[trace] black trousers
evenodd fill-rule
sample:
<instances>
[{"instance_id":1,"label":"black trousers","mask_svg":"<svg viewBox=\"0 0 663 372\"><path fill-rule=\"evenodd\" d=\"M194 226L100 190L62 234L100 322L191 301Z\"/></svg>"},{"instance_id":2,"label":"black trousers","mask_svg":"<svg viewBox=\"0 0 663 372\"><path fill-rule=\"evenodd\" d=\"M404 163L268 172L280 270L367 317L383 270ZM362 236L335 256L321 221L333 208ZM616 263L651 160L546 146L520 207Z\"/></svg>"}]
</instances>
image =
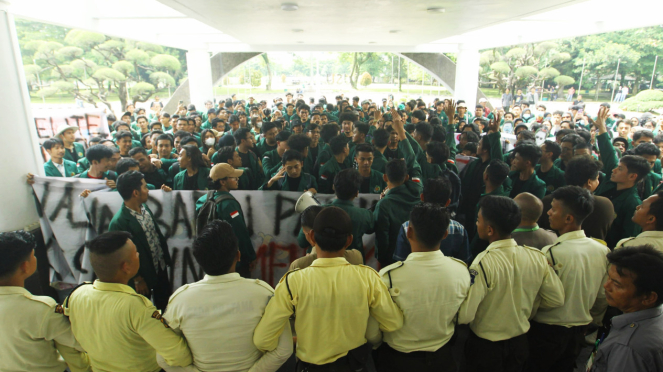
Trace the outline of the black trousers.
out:
<instances>
[{"instance_id":1,"label":"black trousers","mask_svg":"<svg viewBox=\"0 0 663 372\"><path fill-rule=\"evenodd\" d=\"M435 352L418 351L409 353L404 353L396 350L391 347L385 342L374 352L374 361L377 372L408 372L412 371L423 372L456 372L456 364L453 357L451 344L447 343Z\"/></svg>"},{"instance_id":2,"label":"black trousers","mask_svg":"<svg viewBox=\"0 0 663 372\"><path fill-rule=\"evenodd\" d=\"M543 324L531 321L528 336L530 348L530 353L526 367L526 371L546 372L547 371L562 372L573 372L576 366L576 360L582 348L584 340L584 334L587 326L579 326L567 328L563 326Z\"/></svg>"},{"instance_id":3,"label":"black trousers","mask_svg":"<svg viewBox=\"0 0 663 372\"><path fill-rule=\"evenodd\" d=\"M157 283L152 290L152 301L157 309L161 310L162 314L165 312L168 302L169 298L172 294L172 289L170 281L168 276L167 269L159 269L157 275Z\"/></svg>"},{"instance_id":4,"label":"black trousers","mask_svg":"<svg viewBox=\"0 0 663 372\"><path fill-rule=\"evenodd\" d=\"M468 372L518 372L522 371L528 356L528 344L527 335L525 334L510 339L499 341L490 341L479 337L471 330L465 348L466 367Z\"/></svg>"},{"instance_id":5,"label":"black trousers","mask_svg":"<svg viewBox=\"0 0 663 372\"><path fill-rule=\"evenodd\" d=\"M317 365L308 363L298 360L296 366L296 372L355 372L350 366L347 355L331 363L326 364L322 365Z\"/></svg>"}]
</instances>

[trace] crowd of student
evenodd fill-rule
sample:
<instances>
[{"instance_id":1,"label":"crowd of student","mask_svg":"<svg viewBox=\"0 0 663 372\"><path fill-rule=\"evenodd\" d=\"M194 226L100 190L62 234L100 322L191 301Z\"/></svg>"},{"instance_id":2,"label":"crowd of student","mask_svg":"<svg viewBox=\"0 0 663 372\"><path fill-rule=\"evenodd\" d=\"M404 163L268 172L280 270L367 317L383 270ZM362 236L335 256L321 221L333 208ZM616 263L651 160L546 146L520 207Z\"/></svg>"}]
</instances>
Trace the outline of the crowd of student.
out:
<instances>
[{"instance_id":1,"label":"crowd of student","mask_svg":"<svg viewBox=\"0 0 663 372\"><path fill-rule=\"evenodd\" d=\"M663 121L647 116L632 120L610 114L610 104L602 104L596 117L588 116L580 99L566 112L547 113L541 104L532 117L527 101L490 111L483 99L471 114L463 101L437 100L431 105L413 100L398 106L386 98L380 104L337 96L335 105L322 98L312 107L288 94L285 102L223 101L219 107L207 101L205 113L181 105L176 114L163 113L155 104L149 117L131 108L113 123L113 139L91 138L87 151L75 138L76 127L64 127L42 145L51 158L44 166L47 176L105 179L108 187L117 190L124 201L106 232L89 244L90 258L98 281L76 288L61 306L48 298L32 296L21 287L35 269L32 237L21 232L0 235L0 293L2 350L11 350L12 357L0 359L0 369L60 371L65 367L62 356L71 370L119 371L276 371L292 353L295 334L297 371L360 371L371 354L377 371L496 371L572 371L586 339L595 345L587 369L593 371L663 371L663 193L660 158L663 145ZM336 194L329 205L308 207L302 214L298 244L311 253L295 261L275 289L260 280L249 280L256 258L241 206L229 191L236 190L277 190ZM146 204L150 189L210 191L195 203L199 227L192 253L207 276L172 292L168 271L171 261L166 241ZM362 235L376 235L375 255L382 269L378 273L366 266ZM380 194L380 200L368 210L352 203L361 194ZM502 133L512 133L518 138L512 151L504 152ZM459 171L454 159L461 154L475 158ZM452 350L464 333L462 358ZM48 358L30 358L38 347ZM18 331L26 322L36 329Z\"/></svg>"}]
</instances>

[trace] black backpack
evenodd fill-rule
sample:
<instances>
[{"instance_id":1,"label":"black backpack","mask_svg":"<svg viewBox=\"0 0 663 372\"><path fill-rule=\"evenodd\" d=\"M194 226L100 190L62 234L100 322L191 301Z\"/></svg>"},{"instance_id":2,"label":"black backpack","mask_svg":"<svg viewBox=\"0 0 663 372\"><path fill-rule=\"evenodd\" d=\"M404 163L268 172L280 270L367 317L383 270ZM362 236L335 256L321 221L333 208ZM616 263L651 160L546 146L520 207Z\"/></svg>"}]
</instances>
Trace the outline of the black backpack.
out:
<instances>
[{"instance_id":1,"label":"black backpack","mask_svg":"<svg viewBox=\"0 0 663 372\"><path fill-rule=\"evenodd\" d=\"M226 200L235 199L232 195L227 194L219 195L216 199L214 196L215 190L211 190L207 192L207 198L205 202L199 210L196 217L196 236L206 226L208 222L218 219L217 212L217 207L222 201Z\"/></svg>"}]
</instances>

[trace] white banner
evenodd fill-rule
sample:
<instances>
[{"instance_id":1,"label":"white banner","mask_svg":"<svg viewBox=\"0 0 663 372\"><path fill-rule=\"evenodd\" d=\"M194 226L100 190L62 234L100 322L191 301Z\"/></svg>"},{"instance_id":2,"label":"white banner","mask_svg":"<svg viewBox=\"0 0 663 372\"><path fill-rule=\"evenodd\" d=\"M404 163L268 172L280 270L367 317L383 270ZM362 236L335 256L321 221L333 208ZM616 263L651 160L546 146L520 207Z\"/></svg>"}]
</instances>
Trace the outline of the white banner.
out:
<instances>
[{"instance_id":1,"label":"white banner","mask_svg":"<svg viewBox=\"0 0 663 372\"><path fill-rule=\"evenodd\" d=\"M118 192L108 192L102 181L68 178L35 177L36 182L33 186L42 210L41 224L48 249L48 255L52 271L51 280L56 288L66 288L94 278L85 246L85 242L106 231L112 218L121 206L122 200ZM257 256L258 262L252 276L263 280L274 286L287 271L291 262L305 254L304 250L298 247L296 239L300 228L299 214L293 208L301 194L296 192L258 191L235 191L231 192L241 205ZM152 190L149 195L148 205L154 215L156 221L167 240L174 267L170 274L174 290L183 284L200 280L203 274L192 255L191 249L194 238L195 218L195 201L205 193L201 191L180 191L164 192L160 190ZM377 268L377 262L374 257L374 235L368 235L363 238L368 265ZM380 195L361 195L354 201L357 206L368 208L376 203ZM98 190L84 199L78 196L85 188ZM318 195L318 199L324 204L330 201L333 195Z\"/></svg>"}]
</instances>

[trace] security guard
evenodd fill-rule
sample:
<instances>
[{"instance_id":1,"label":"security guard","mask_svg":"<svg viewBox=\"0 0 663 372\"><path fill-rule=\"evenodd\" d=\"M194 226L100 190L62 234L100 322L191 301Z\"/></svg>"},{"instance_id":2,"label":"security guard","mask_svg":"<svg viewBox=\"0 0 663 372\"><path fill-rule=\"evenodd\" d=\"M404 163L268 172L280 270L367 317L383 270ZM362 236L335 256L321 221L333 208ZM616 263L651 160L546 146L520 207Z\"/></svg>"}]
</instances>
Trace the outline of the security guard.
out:
<instances>
[{"instance_id":1,"label":"security guard","mask_svg":"<svg viewBox=\"0 0 663 372\"><path fill-rule=\"evenodd\" d=\"M454 334L456 316L461 305L467 296L470 288L470 278L466 264L459 260L444 255L440 249L441 242L447 235L450 218L446 210L440 205L425 203L414 206L410 216L407 238L411 245L412 251L404 262L399 261L382 269L380 275L396 303L404 313L404 325L400 330L384 333L382 346L377 351L375 360L377 370L405 371L456 371L456 365L452 353L451 339ZM428 294L426 300L422 301L422 293Z\"/></svg>"},{"instance_id":2,"label":"security guard","mask_svg":"<svg viewBox=\"0 0 663 372\"><path fill-rule=\"evenodd\" d=\"M57 131L54 136L54 138L59 138L63 143L65 148L65 152L64 159L71 161L75 163L81 158L85 157L85 148L83 144L75 141L75 134L79 129L79 127L65 124L59 126Z\"/></svg>"},{"instance_id":3,"label":"security guard","mask_svg":"<svg viewBox=\"0 0 663 372\"><path fill-rule=\"evenodd\" d=\"M73 177L81 172L80 170L75 162L64 159L65 153L64 143L58 138L50 138L43 143L42 147L48 152L50 159L44 163L44 169L46 177Z\"/></svg>"},{"instance_id":4,"label":"security guard","mask_svg":"<svg viewBox=\"0 0 663 372\"><path fill-rule=\"evenodd\" d=\"M130 233L123 231L112 231L100 235L89 243L90 259L95 273L99 279L92 284L87 283L75 288L64 302L63 311L69 318L74 335L88 355L94 371L156 372L161 369L157 363L156 354L159 353L169 365L186 366L192 364L192 356L186 341L170 329L155 306L145 297L136 293L127 283L137 274L140 266L140 259Z\"/></svg>"},{"instance_id":5,"label":"security guard","mask_svg":"<svg viewBox=\"0 0 663 372\"><path fill-rule=\"evenodd\" d=\"M544 247L542 251L564 286L564 301L563 306L552 309L541 308L533 317L529 334L530 353L527 365L527 371L551 371L572 372L575 368L575 362L583 344L586 327L593 321L600 325L607 304L603 284L607 277L608 262L606 256L610 250L603 244L586 236L581 226L584 219L592 213L594 201L589 191L577 186L565 186L552 192L552 208L548 211L550 227L558 232L559 237L554 245Z\"/></svg>"},{"instance_id":6,"label":"security guard","mask_svg":"<svg viewBox=\"0 0 663 372\"><path fill-rule=\"evenodd\" d=\"M544 255L537 249L518 245L511 237L511 232L520 224L521 214L516 203L510 197L488 196L481 199L477 225L477 232L480 238L486 240L490 243L487 249L476 257L470 267L472 285L468 296L459 310L458 324L470 323L471 332L464 350L468 372L478 371L499 370L517 371L521 369L527 356L527 332L530 326L528 319L539 307L558 307L564 303L564 291L561 282L547 262Z\"/></svg>"},{"instance_id":7,"label":"security guard","mask_svg":"<svg viewBox=\"0 0 663 372\"><path fill-rule=\"evenodd\" d=\"M214 189L213 196L217 202L216 211L217 218L225 221L231 224L233 230L239 241L239 247L241 254L241 259L237 266L237 272L243 277L250 278L252 269L256 261L256 254L246 225L246 221L240 204L229 192L238 188L238 178L242 175L243 171L234 169L230 164L226 163L215 164L209 174L209 178L211 179L210 190ZM196 201L196 215L207 200L210 191L205 195Z\"/></svg>"},{"instance_id":8,"label":"security guard","mask_svg":"<svg viewBox=\"0 0 663 372\"><path fill-rule=\"evenodd\" d=\"M663 191L659 191L658 193L651 196L643 201L641 205L637 207L632 219L637 224L642 228L642 232L636 237L621 239L615 248L634 246L650 245L663 252Z\"/></svg>"},{"instance_id":9,"label":"security guard","mask_svg":"<svg viewBox=\"0 0 663 372\"><path fill-rule=\"evenodd\" d=\"M292 149L286 151L283 155L282 160L283 166L269 181L259 188L259 190L270 190L293 191L301 192L310 191L316 194L318 186L314 177L308 173L303 171L304 158L299 151Z\"/></svg>"},{"instance_id":10,"label":"security guard","mask_svg":"<svg viewBox=\"0 0 663 372\"><path fill-rule=\"evenodd\" d=\"M91 371L88 358L74 337L68 320L56 311L60 307L52 298L45 296L34 296L24 288L24 281L33 275L37 268L37 260L34 254L36 243L32 235L24 231L0 233L0 287L0 312L2 319L0 326L0 349L2 353L0 360L0 371L46 371L61 372L68 367L73 372Z\"/></svg>"},{"instance_id":11,"label":"security guard","mask_svg":"<svg viewBox=\"0 0 663 372\"><path fill-rule=\"evenodd\" d=\"M238 242L231 225L224 221L214 220L205 226L198 234L193 246L193 255L206 275L200 281L182 286L171 296L165 318L172 329L183 334L191 348L195 366L200 371L244 371L253 370L276 371L292 354L293 349L292 334L289 326L284 327L276 349L263 355L253 344L253 333L262 316L267 303L274 293L272 287L259 279L251 280L242 278L234 269L240 258ZM161 366L167 370L169 366L160 362Z\"/></svg>"},{"instance_id":12,"label":"security guard","mask_svg":"<svg viewBox=\"0 0 663 372\"><path fill-rule=\"evenodd\" d=\"M351 265L344 257L345 250L352 242L352 221L347 213L336 207L326 207L316 216L313 229L308 236L318 249L318 258L307 268L289 272L280 281L254 333L253 340L257 348L265 353L277 348L279 338L290 317L296 313L294 325L297 335L296 355L298 359L297 371L329 371L348 372L363 368L371 348L367 341L375 342L376 335L366 335L369 315L376 319L381 330L392 332L403 327L403 313L392 300L387 287L372 268L362 265Z\"/></svg>"}]
</instances>

